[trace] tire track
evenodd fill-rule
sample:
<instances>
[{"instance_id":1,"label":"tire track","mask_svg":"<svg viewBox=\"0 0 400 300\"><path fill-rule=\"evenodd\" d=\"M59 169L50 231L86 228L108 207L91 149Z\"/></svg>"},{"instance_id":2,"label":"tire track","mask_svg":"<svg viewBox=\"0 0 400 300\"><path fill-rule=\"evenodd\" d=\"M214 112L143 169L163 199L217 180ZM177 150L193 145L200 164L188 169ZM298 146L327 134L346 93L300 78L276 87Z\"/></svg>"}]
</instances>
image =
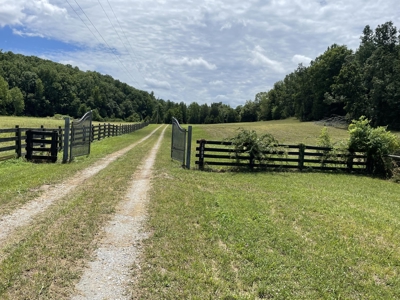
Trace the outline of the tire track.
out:
<instances>
[{"instance_id":1,"label":"tire track","mask_svg":"<svg viewBox=\"0 0 400 300\"><path fill-rule=\"evenodd\" d=\"M132 178L133 181L124 200L118 205L116 214L104 229L105 233L105 237L100 241L99 246L95 253L95 260L89 263L89 267L85 271L80 281L75 288L77 292L72 298L73 300L92 299L131 299L127 287L131 282L131 267L135 262L139 253L139 246L142 239L146 238L146 234L142 232L143 225L146 218L146 204L149 200L148 195L151 185L152 169L167 126L163 130L155 145L134 174Z\"/></svg>"},{"instance_id":2,"label":"tire track","mask_svg":"<svg viewBox=\"0 0 400 300\"><path fill-rule=\"evenodd\" d=\"M152 136L162 126L159 126L148 135L131 145L109 155L101 159L93 165L83 170L78 172L72 177L61 183L55 185L49 188L41 195L37 198L24 205L11 214L0 216L0 245L4 243L5 239L18 228L29 224L35 216L45 211L51 204L72 192L76 187L80 186L88 179L107 167L112 162Z\"/></svg>"}]
</instances>

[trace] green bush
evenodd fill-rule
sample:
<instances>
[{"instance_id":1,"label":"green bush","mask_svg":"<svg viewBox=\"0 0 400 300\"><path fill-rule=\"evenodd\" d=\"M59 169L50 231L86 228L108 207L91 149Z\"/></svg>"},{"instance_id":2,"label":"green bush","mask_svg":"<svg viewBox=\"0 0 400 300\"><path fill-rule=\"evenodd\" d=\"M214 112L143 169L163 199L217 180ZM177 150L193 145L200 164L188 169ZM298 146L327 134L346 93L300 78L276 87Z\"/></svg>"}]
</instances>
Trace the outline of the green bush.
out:
<instances>
[{"instance_id":1,"label":"green bush","mask_svg":"<svg viewBox=\"0 0 400 300\"><path fill-rule=\"evenodd\" d=\"M249 153L249 159L251 164L257 161L261 163L265 163L270 155L275 154L284 153L283 148L278 146L278 142L271 134L267 133L260 136L253 130L246 130L242 128L238 128L239 132L234 138L227 139L232 142L235 147L234 149L235 153L234 158L238 159L239 155L245 153Z\"/></svg>"},{"instance_id":2,"label":"green bush","mask_svg":"<svg viewBox=\"0 0 400 300\"><path fill-rule=\"evenodd\" d=\"M358 120L353 120L348 129L350 137L348 145L348 150L351 152L365 152L367 156L367 172L371 174L387 177L392 177L394 165L392 161L387 155L392 154L398 150L400 145L397 136L386 130L386 127L379 127L375 128L371 127L370 122L364 115Z\"/></svg>"}]
</instances>

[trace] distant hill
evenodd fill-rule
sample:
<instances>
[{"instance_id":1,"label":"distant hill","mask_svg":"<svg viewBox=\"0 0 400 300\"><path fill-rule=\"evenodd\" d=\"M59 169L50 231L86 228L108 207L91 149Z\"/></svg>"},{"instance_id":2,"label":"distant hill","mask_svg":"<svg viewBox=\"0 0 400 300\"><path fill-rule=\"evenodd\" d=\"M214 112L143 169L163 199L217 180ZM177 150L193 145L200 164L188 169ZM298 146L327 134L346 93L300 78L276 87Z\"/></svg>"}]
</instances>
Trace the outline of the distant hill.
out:
<instances>
[{"instance_id":1,"label":"distant hill","mask_svg":"<svg viewBox=\"0 0 400 300\"><path fill-rule=\"evenodd\" d=\"M52 116L56 114L68 115L75 118L82 116L88 109L93 109L95 119L100 120L118 119L132 121L148 120L152 118L160 101L164 103L165 101L155 98L153 92L142 91L112 78L111 76L92 71L82 71L78 68L46 60L33 56L26 56L9 52L0 51L0 115L22 115L39 117Z\"/></svg>"}]
</instances>

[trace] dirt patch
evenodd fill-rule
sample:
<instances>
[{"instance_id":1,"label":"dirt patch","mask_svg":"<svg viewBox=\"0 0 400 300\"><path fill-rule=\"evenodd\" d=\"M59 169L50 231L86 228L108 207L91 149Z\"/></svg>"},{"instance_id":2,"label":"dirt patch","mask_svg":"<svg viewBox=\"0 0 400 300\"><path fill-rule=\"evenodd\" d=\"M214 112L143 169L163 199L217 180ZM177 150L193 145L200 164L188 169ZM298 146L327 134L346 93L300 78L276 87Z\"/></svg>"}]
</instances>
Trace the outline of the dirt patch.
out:
<instances>
[{"instance_id":1,"label":"dirt patch","mask_svg":"<svg viewBox=\"0 0 400 300\"><path fill-rule=\"evenodd\" d=\"M7 237L15 231L19 227L28 225L32 221L34 217L43 212L52 204L56 201L64 197L73 191L77 186L81 186L85 181L106 167L112 162L132 149L137 145L145 141L157 131L161 126L153 131L148 135L137 142L131 145L111 154L100 160L93 165L83 170L78 172L74 176L59 184L53 186L45 185L37 189L44 192L39 197L34 199L9 215L0 216L0 245L3 244Z\"/></svg>"},{"instance_id":2,"label":"dirt patch","mask_svg":"<svg viewBox=\"0 0 400 300\"><path fill-rule=\"evenodd\" d=\"M117 207L117 211L113 218L104 228L105 236L100 242L99 247L94 254L95 260L90 262L80 281L76 286L77 293L71 298L75 300L86 299L129 299L133 296L126 290L131 282L131 269L138 257L141 241L147 237L147 234L143 232L142 228L146 219L146 205L149 200L148 195L151 186L152 168L166 128L166 126L147 158L146 158L132 177L132 183L125 198Z\"/></svg>"}]
</instances>

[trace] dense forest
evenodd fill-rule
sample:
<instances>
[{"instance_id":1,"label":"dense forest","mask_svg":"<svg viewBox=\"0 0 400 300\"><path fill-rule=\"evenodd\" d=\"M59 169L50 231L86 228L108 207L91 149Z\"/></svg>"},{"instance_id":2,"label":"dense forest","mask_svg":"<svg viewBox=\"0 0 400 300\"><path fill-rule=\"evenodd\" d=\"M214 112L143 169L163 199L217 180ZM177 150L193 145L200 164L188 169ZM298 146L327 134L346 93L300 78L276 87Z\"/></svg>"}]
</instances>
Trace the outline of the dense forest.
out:
<instances>
[{"instance_id":1,"label":"dense forest","mask_svg":"<svg viewBox=\"0 0 400 300\"><path fill-rule=\"evenodd\" d=\"M254 112L249 114L254 116L258 111L257 120L264 120L281 119L287 117L294 116L303 121L319 120L334 115L346 116L348 120L357 119L363 115L372 121L372 126L388 126L393 129L400 129L400 37L396 28L392 22L388 22L372 30L368 25L364 28L359 48L355 52L344 46L332 45L321 55L314 60L308 67L301 65L293 72L287 75L282 81L276 82L271 90L257 94L255 101L249 101L245 104Z\"/></svg>"},{"instance_id":2,"label":"dense forest","mask_svg":"<svg viewBox=\"0 0 400 300\"><path fill-rule=\"evenodd\" d=\"M234 108L222 103L200 104L194 102L189 105L156 98L153 92L142 91L114 79L110 76L91 71L82 71L77 67L57 63L36 57L0 51L0 115L52 116L56 114L67 115L76 118L81 116L89 109L93 110L95 120L100 121L124 120L134 122L146 120L155 123L170 123L173 115L182 123L202 124L283 119L289 117L295 117L303 121L318 120L335 115L346 116L348 120L357 119L363 115L372 121L373 126L383 125L395 129L400 129L400 45L400 38L397 34L397 29L392 22L387 22L373 30L368 26L364 27L359 48L355 52L343 45L334 44L314 60L306 67L301 64L282 80L275 83L271 90L256 94L254 100L247 100L244 104Z\"/></svg>"},{"instance_id":3,"label":"dense forest","mask_svg":"<svg viewBox=\"0 0 400 300\"><path fill-rule=\"evenodd\" d=\"M124 121L136 122L145 120L156 123L170 123L173 115L183 123L209 123L236 122L240 120L238 112L227 105L220 103L205 104L201 105L193 103L188 106L184 103L175 103L171 101L156 98L153 92L149 93L135 88L114 79L110 76L91 71L84 72L73 66L60 64L33 56L26 56L9 52L3 53L0 49L0 115L20 115L40 117L52 116L56 114L70 116L75 118L80 117L87 111L92 109L94 113L94 119L98 121Z\"/></svg>"}]
</instances>

